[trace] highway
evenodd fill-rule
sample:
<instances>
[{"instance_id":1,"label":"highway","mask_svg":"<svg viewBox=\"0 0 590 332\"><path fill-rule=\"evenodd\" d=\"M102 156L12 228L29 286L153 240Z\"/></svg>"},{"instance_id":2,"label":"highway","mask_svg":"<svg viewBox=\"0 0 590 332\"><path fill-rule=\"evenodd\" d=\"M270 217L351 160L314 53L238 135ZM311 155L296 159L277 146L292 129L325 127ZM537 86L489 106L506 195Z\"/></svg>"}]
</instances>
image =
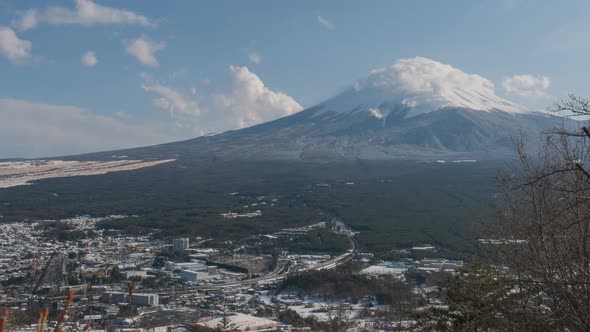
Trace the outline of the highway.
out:
<instances>
[{"instance_id":1,"label":"highway","mask_svg":"<svg viewBox=\"0 0 590 332\"><path fill-rule=\"evenodd\" d=\"M308 268L284 273L284 266L266 275L256 278L222 284L216 285L205 285L196 287L197 290L213 290L231 287L239 287L265 282L275 281L300 273L316 270L332 269L345 262L352 257L353 254L357 251L358 247L357 241L354 237L350 237L353 248L345 253L312 267Z\"/></svg>"},{"instance_id":2,"label":"highway","mask_svg":"<svg viewBox=\"0 0 590 332\"><path fill-rule=\"evenodd\" d=\"M272 272L263 276L256 278L225 283L221 284L204 285L200 286L192 287L188 290L184 290L171 293L160 293L160 295L183 294L190 294L196 291L205 291L218 290L231 287L242 287L259 283L272 282L283 279L290 276L305 272L322 270L335 268L349 260L358 249L358 243L354 235L349 237L353 248L345 253L312 267L293 271L284 271L288 264L284 264L280 265Z\"/></svg>"}]
</instances>

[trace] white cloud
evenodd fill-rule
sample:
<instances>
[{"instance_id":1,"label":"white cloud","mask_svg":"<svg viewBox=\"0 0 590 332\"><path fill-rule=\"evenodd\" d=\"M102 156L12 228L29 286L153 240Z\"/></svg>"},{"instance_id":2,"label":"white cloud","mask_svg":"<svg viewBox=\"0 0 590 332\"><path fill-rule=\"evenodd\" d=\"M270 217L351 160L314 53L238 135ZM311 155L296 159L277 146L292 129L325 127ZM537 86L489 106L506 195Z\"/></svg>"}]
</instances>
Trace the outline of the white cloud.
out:
<instances>
[{"instance_id":1,"label":"white cloud","mask_svg":"<svg viewBox=\"0 0 590 332\"><path fill-rule=\"evenodd\" d=\"M100 115L79 107L36 103L24 100L8 99L0 99L0 158L27 157L40 157L64 155L142 146L176 140L181 137L168 133L160 124L143 124L127 125L112 117Z\"/></svg>"},{"instance_id":2,"label":"white cloud","mask_svg":"<svg viewBox=\"0 0 590 332\"><path fill-rule=\"evenodd\" d=\"M172 120L176 122L176 126L197 135L246 127L272 120L298 112L303 108L291 97L281 92L271 90L265 86L261 79L246 67L230 66L229 69L231 84L225 87L220 87L219 93L200 94L194 86L183 89L173 87L168 83L157 81L146 73L141 73L140 77L143 81L142 89L157 96L152 102L153 106L167 111L170 115Z\"/></svg>"},{"instance_id":3,"label":"white cloud","mask_svg":"<svg viewBox=\"0 0 590 332\"><path fill-rule=\"evenodd\" d=\"M196 101L184 95L179 91L163 84L155 82L151 82L153 83L141 85L145 91L157 94L159 97L153 100L152 103L154 106L162 109L168 111L173 118L192 117L198 117L201 113L201 109Z\"/></svg>"},{"instance_id":4,"label":"white cloud","mask_svg":"<svg viewBox=\"0 0 590 332\"><path fill-rule=\"evenodd\" d=\"M279 91L273 91L266 87L260 78L246 67L230 66L229 69L232 82L231 87L227 92L216 95L216 103L226 115L227 120L233 122L240 128L249 126L276 119L285 116L293 114L303 109L293 98Z\"/></svg>"},{"instance_id":5,"label":"white cloud","mask_svg":"<svg viewBox=\"0 0 590 332\"><path fill-rule=\"evenodd\" d=\"M24 31L29 30L35 28L38 24L38 15L37 10L33 9L30 9L22 13L18 20L13 20L12 25L20 30Z\"/></svg>"},{"instance_id":6,"label":"white cloud","mask_svg":"<svg viewBox=\"0 0 590 332\"><path fill-rule=\"evenodd\" d=\"M317 17L318 22L326 28L330 30L334 30L336 27L334 23L327 19L319 15Z\"/></svg>"},{"instance_id":7,"label":"white cloud","mask_svg":"<svg viewBox=\"0 0 590 332\"><path fill-rule=\"evenodd\" d=\"M370 107L378 107L381 102L400 102L405 105L412 107L412 115L428 112L447 106L468 108L476 110L489 110L498 109L514 112L523 112L523 108L496 95L494 83L487 79L476 74L469 74L451 66L429 59L421 57L397 60L389 66L373 70L364 78L357 81L354 86L354 92L347 92L344 96L353 98L353 101L363 101ZM344 103L350 100L338 100Z\"/></svg>"},{"instance_id":8,"label":"white cloud","mask_svg":"<svg viewBox=\"0 0 590 332\"><path fill-rule=\"evenodd\" d=\"M260 53L256 52L252 52L248 55L249 61L255 64L260 64L262 61L262 57Z\"/></svg>"},{"instance_id":9,"label":"white cloud","mask_svg":"<svg viewBox=\"0 0 590 332\"><path fill-rule=\"evenodd\" d=\"M81 58L81 63L85 66L90 67L94 67L98 62L98 60L94 52L89 51L85 53L84 53L82 57Z\"/></svg>"},{"instance_id":10,"label":"white cloud","mask_svg":"<svg viewBox=\"0 0 590 332\"><path fill-rule=\"evenodd\" d=\"M12 22L14 26L22 30L33 29L42 23L54 25L69 25L73 24L87 26L91 26L101 24L128 24L146 26L155 26L147 17L129 10L99 5L91 0L74 0L75 6L73 9L57 6L49 7L44 10L30 9L22 13L20 17Z\"/></svg>"},{"instance_id":11,"label":"white cloud","mask_svg":"<svg viewBox=\"0 0 590 332\"><path fill-rule=\"evenodd\" d=\"M165 48L166 44L163 42L154 42L144 37L141 37L134 40L127 44L126 51L129 54L135 57L142 64L148 66L154 67L158 67L159 63L154 53Z\"/></svg>"},{"instance_id":12,"label":"white cloud","mask_svg":"<svg viewBox=\"0 0 590 332\"><path fill-rule=\"evenodd\" d=\"M502 83L503 88L507 93L517 95L522 97L543 98L549 97L547 91L550 85L550 80L547 76L524 74L526 75L515 75L505 78Z\"/></svg>"},{"instance_id":13,"label":"white cloud","mask_svg":"<svg viewBox=\"0 0 590 332\"><path fill-rule=\"evenodd\" d=\"M0 26L0 55L5 57L12 62L17 63L25 61L31 57L32 43L27 40L20 39L12 29L8 27Z\"/></svg>"}]
</instances>

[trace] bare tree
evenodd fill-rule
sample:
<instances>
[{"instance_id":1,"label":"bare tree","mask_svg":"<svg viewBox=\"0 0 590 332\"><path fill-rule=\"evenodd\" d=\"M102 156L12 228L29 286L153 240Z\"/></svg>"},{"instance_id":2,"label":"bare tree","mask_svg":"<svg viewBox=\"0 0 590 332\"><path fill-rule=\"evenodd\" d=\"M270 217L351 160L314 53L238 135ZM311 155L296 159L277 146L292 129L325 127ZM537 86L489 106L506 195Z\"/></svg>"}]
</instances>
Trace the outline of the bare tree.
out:
<instances>
[{"instance_id":1,"label":"bare tree","mask_svg":"<svg viewBox=\"0 0 590 332\"><path fill-rule=\"evenodd\" d=\"M522 312L534 313L534 319L545 322L545 326L556 330L590 331L590 174L586 169L590 160L590 132L584 127L577 126L567 117L587 117L590 113L590 101L572 95L568 100L558 103L549 110L564 116L563 126L545 133L542 146L538 152L531 154L524 139L518 139L515 143L520 165L500 176L500 183L505 190L503 204L500 205L498 226L495 230L495 246L501 264L507 267L516 280L516 290L525 296L520 304Z\"/></svg>"}]
</instances>

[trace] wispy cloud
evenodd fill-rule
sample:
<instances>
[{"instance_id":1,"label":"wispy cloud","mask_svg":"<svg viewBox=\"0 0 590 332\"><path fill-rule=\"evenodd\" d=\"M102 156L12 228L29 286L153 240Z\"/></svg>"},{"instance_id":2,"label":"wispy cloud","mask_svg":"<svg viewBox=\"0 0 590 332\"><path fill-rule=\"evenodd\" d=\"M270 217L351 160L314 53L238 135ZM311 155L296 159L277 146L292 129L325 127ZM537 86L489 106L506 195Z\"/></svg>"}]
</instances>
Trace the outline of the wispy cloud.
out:
<instances>
[{"instance_id":1,"label":"wispy cloud","mask_svg":"<svg viewBox=\"0 0 590 332\"><path fill-rule=\"evenodd\" d=\"M101 151L147 145L176 140L180 137L158 123L144 123L126 124L114 117L101 115L80 107L39 103L23 100L0 98L0 158L23 157L41 157Z\"/></svg>"},{"instance_id":2,"label":"wispy cloud","mask_svg":"<svg viewBox=\"0 0 590 332\"><path fill-rule=\"evenodd\" d=\"M262 61L262 57L260 53L256 52L253 52L249 53L248 57L251 63L258 64L260 64Z\"/></svg>"},{"instance_id":3,"label":"wispy cloud","mask_svg":"<svg viewBox=\"0 0 590 332\"><path fill-rule=\"evenodd\" d=\"M155 67L159 67L159 62L155 56L155 53L165 48L167 43L161 42L155 42L145 37L140 37L128 43L126 47L126 52L131 55L135 57L141 64L148 66Z\"/></svg>"},{"instance_id":4,"label":"wispy cloud","mask_svg":"<svg viewBox=\"0 0 590 332\"><path fill-rule=\"evenodd\" d=\"M128 113L120 111L116 112L113 114L120 119L124 120L128 120L132 118Z\"/></svg>"},{"instance_id":5,"label":"wispy cloud","mask_svg":"<svg viewBox=\"0 0 590 332\"><path fill-rule=\"evenodd\" d=\"M326 28L330 30L334 30L336 28L335 24L331 21L325 18L320 15L318 15L317 18L318 22Z\"/></svg>"},{"instance_id":6,"label":"wispy cloud","mask_svg":"<svg viewBox=\"0 0 590 332\"><path fill-rule=\"evenodd\" d=\"M178 118L187 116L192 117L196 117L201 114L201 110L198 104L195 100L192 100L190 96L186 96L178 90L157 82L154 82L142 85L142 89L148 92L158 95L158 98L152 100L152 105L169 112L173 118Z\"/></svg>"},{"instance_id":7,"label":"wispy cloud","mask_svg":"<svg viewBox=\"0 0 590 332\"><path fill-rule=\"evenodd\" d=\"M147 26L155 26L154 22L142 15L129 10L116 8L100 5L90 0L74 0L75 5L73 9L59 6L54 6L41 10L33 8L23 12L19 17L12 22L13 26L23 31L35 28L40 24L61 25L77 25L90 26L102 24L125 24Z\"/></svg>"}]
</instances>

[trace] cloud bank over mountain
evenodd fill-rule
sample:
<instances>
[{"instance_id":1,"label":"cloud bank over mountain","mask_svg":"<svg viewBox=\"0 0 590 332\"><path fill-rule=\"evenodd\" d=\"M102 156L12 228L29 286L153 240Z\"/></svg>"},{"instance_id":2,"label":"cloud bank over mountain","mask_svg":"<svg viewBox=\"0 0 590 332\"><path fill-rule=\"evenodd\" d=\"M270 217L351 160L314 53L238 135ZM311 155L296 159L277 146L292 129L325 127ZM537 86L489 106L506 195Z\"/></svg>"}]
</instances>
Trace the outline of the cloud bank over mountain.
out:
<instances>
[{"instance_id":1,"label":"cloud bank over mountain","mask_svg":"<svg viewBox=\"0 0 590 332\"><path fill-rule=\"evenodd\" d=\"M342 96L345 100L341 102L349 102L356 97L362 103L378 103L396 102L413 109L413 115L436 110L445 107L460 107L478 110L488 110L499 109L512 112L523 112L524 108L496 95L494 83L488 79L476 74L468 74L450 65L422 57L417 57L406 59L401 59L394 62L389 66L373 70L365 77L354 83L353 90L348 92L349 96ZM365 105L375 107L380 105Z\"/></svg>"}]
</instances>

